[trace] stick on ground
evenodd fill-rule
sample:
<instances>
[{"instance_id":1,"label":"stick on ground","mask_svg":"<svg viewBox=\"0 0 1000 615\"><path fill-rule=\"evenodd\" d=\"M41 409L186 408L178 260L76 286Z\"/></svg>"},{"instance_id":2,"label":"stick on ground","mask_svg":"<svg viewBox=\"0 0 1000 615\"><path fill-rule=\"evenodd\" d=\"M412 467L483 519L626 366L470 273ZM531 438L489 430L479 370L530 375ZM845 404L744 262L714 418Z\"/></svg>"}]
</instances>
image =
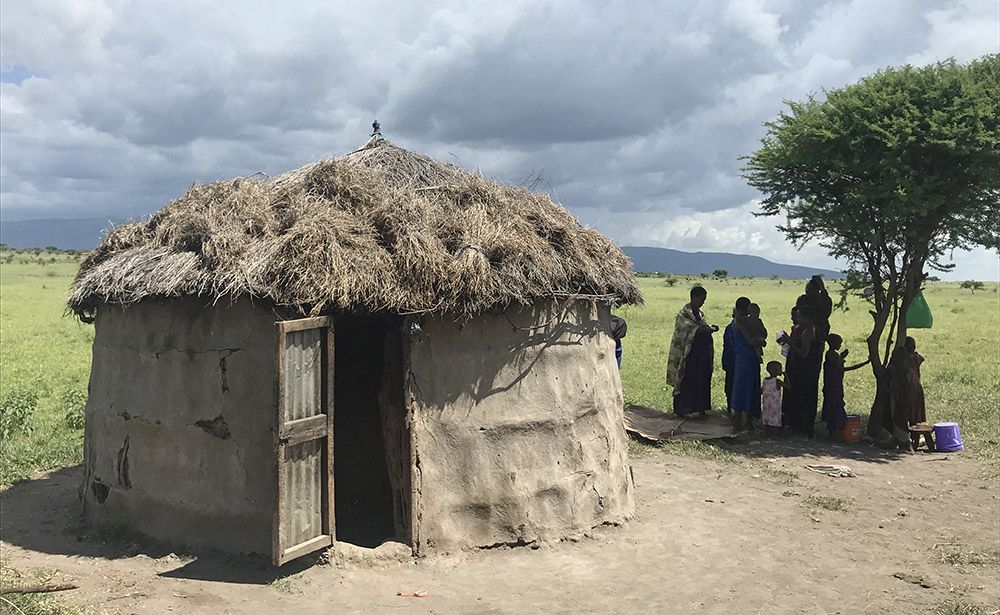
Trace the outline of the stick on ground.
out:
<instances>
[{"instance_id":1,"label":"stick on ground","mask_svg":"<svg viewBox=\"0 0 1000 615\"><path fill-rule=\"evenodd\" d=\"M18 594L41 593L55 592L76 589L79 587L73 584L41 584L39 585L32 585L17 587L11 587L0 589L0 595L9 594Z\"/></svg>"}]
</instances>

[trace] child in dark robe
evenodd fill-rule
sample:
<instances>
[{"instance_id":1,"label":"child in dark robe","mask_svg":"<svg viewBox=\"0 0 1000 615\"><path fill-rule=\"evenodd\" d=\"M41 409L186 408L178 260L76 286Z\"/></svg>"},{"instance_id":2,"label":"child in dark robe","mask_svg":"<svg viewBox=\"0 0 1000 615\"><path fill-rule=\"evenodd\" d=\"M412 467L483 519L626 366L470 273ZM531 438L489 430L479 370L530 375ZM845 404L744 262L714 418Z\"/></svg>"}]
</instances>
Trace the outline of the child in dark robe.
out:
<instances>
[{"instance_id":1,"label":"child in dark robe","mask_svg":"<svg viewBox=\"0 0 1000 615\"><path fill-rule=\"evenodd\" d=\"M845 359L848 354L847 349L840 351L843 341L840 335L832 333L827 336L827 341L829 348L826 354L823 369L823 404L821 418L827 425L829 437L835 437L844 429L847 419L845 407L843 381L845 372L854 370L867 365L868 361L845 368Z\"/></svg>"},{"instance_id":2,"label":"child in dark robe","mask_svg":"<svg viewBox=\"0 0 1000 615\"><path fill-rule=\"evenodd\" d=\"M621 369L621 364L623 351L622 340L626 335L627 331L627 324L624 319L616 315L612 314L610 317L610 323L611 335L616 344L615 351L615 355L618 368Z\"/></svg>"},{"instance_id":3,"label":"child in dark robe","mask_svg":"<svg viewBox=\"0 0 1000 615\"><path fill-rule=\"evenodd\" d=\"M901 448L909 448L908 428L913 425L926 422L926 415L924 393L921 382L920 367L924 359L916 350L915 338L907 337L902 345L898 346L894 352L889 367L890 389L890 405L891 415L895 427L894 434Z\"/></svg>"}]
</instances>

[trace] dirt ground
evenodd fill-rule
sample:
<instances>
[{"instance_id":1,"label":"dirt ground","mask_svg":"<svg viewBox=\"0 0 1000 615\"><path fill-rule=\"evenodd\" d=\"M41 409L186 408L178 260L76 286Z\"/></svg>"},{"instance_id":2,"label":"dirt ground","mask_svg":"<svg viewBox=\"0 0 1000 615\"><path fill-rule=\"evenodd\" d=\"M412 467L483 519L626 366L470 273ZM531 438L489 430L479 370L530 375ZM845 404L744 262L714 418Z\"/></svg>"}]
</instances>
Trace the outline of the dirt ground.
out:
<instances>
[{"instance_id":1,"label":"dirt ground","mask_svg":"<svg viewBox=\"0 0 1000 615\"><path fill-rule=\"evenodd\" d=\"M987 613L1000 610L1000 483L978 479L978 464L969 454L892 454L872 448L785 440L744 442L733 447L750 458L728 462L656 451L632 460L638 496L636 519L620 527L600 527L581 539L540 546L455 553L417 560L342 565L318 563L316 558L275 571L261 560L218 555L178 556L153 547L81 535L77 494L79 468L63 470L16 485L0 494L4 563L20 571L53 570L81 587L61 594L67 603L91 605L107 613L481 613L862 613L929 612L948 599L981 605ZM806 470L805 464L847 464L857 477L833 478ZM426 591L427 597L399 597L396 593Z\"/></svg>"}]
</instances>

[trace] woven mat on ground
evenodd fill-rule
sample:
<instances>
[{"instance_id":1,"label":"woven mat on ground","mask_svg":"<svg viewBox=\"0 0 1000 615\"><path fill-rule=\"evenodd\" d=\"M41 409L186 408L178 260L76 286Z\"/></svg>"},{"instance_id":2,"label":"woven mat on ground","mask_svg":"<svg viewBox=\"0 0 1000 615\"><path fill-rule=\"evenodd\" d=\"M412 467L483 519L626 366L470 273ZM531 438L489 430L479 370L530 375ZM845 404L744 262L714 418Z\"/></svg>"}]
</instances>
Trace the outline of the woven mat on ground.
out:
<instances>
[{"instance_id":1,"label":"woven mat on ground","mask_svg":"<svg viewBox=\"0 0 1000 615\"><path fill-rule=\"evenodd\" d=\"M668 414L656 409L642 406L629 406L625 409L624 424L627 432L652 441L704 440L731 437L735 437L736 433L727 415L721 412L709 412L704 418L694 417L682 418L672 414Z\"/></svg>"}]
</instances>

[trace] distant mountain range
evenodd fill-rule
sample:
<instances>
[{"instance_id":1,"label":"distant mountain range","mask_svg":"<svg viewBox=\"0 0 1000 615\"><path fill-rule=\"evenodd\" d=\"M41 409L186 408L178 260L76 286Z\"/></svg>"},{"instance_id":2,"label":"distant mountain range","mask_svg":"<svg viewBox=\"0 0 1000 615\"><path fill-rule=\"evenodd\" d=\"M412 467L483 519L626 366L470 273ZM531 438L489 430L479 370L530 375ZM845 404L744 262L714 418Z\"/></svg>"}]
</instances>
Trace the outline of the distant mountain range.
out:
<instances>
[{"instance_id":1,"label":"distant mountain range","mask_svg":"<svg viewBox=\"0 0 1000 615\"><path fill-rule=\"evenodd\" d=\"M843 273L833 270L777 263L757 256L714 252L687 252L664 248L624 246L623 251L632 259L635 272L660 272L689 275L710 274L717 269L725 269L730 277L750 276L755 277L807 278L820 273L827 279L840 279Z\"/></svg>"},{"instance_id":2,"label":"distant mountain range","mask_svg":"<svg viewBox=\"0 0 1000 615\"><path fill-rule=\"evenodd\" d=\"M831 270L775 263L756 256L714 252L687 252L662 248L626 246L622 249L633 260L635 272L661 272L687 275L710 274L717 269L724 269L731 276L806 278L814 274L821 274L828 279L839 279L842 273ZM16 249L54 247L62 249L88 250L97 247L105 231L116 221L105 218L84 219L40 219L20 221L0 221L0 242Z\"/></svg>"}]
</instances>

